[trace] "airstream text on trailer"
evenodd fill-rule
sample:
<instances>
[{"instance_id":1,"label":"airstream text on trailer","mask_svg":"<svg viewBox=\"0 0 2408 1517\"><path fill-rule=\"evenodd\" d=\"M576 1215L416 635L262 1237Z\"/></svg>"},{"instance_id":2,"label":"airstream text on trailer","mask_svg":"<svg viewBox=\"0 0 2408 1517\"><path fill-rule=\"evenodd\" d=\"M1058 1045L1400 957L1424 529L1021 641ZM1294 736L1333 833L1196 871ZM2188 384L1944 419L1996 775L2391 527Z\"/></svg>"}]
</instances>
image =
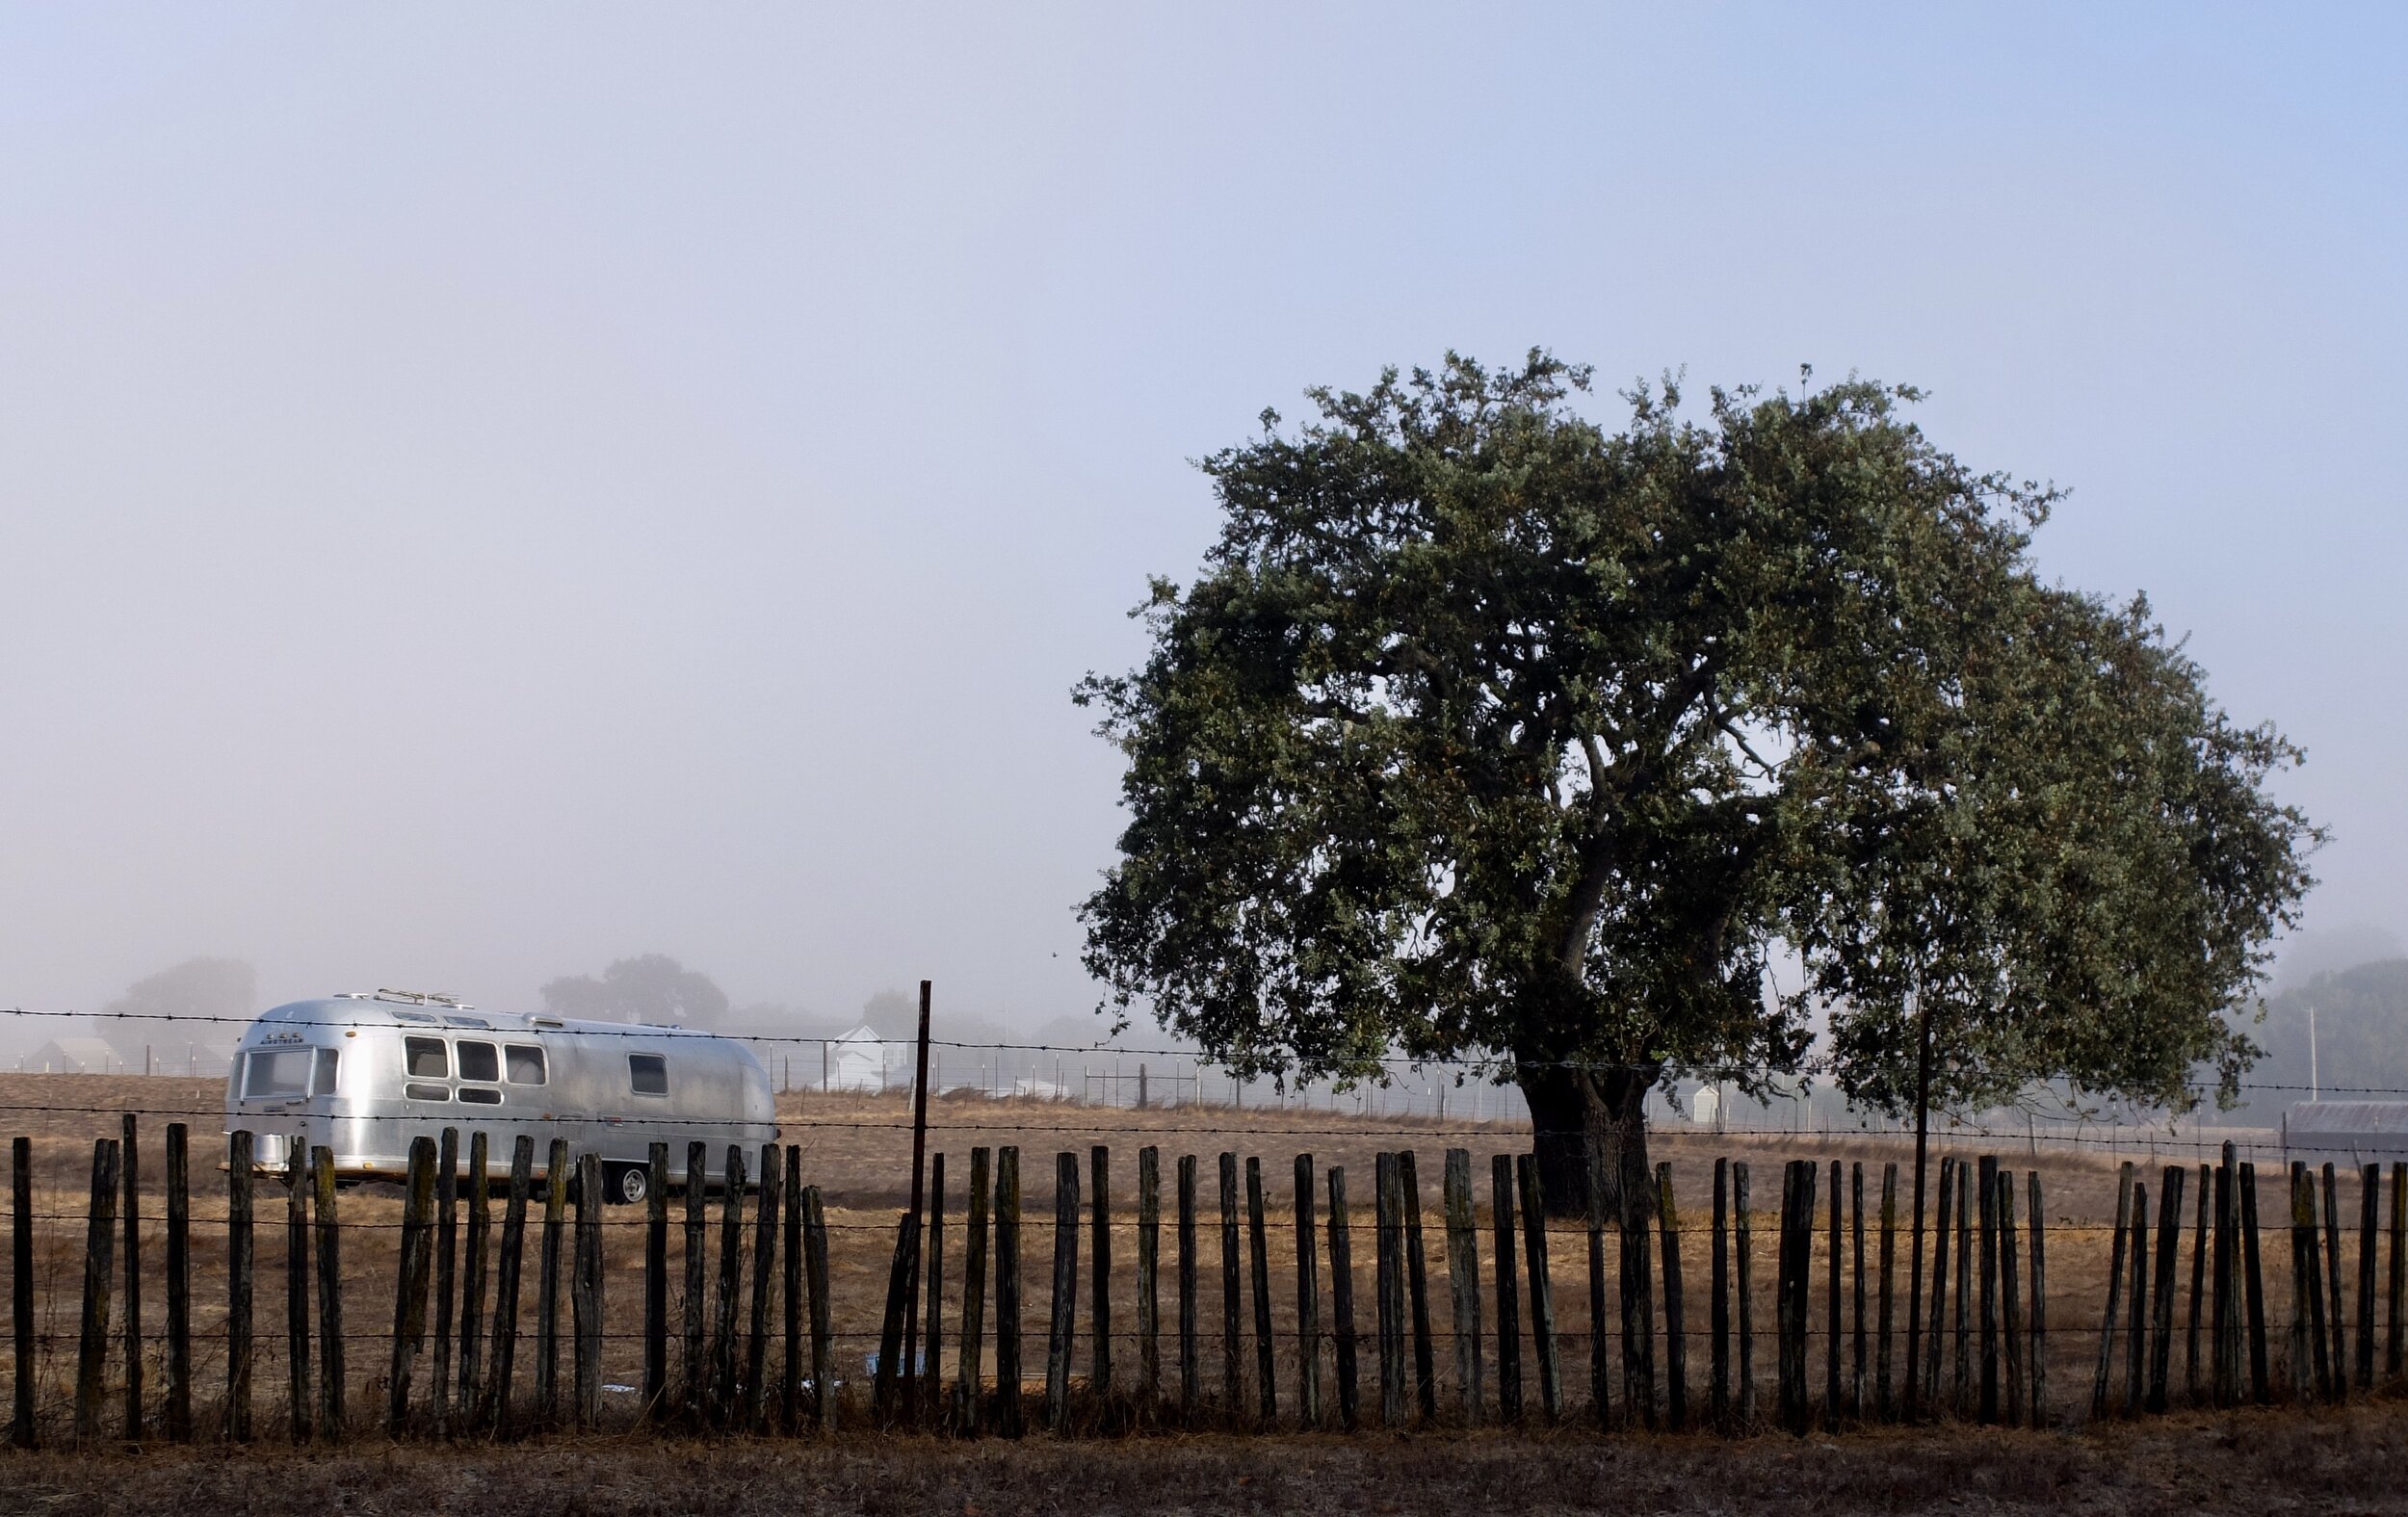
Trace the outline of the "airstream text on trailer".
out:
<instances>
[{"instance_id":1,"label":"airstream text on trailer","mask_svg":"<svg viewBox=\"0 0 2408 1517\"><path fill-rule=\"evenodd\" d=\"M542 1170L552 1138L565 1138L571 1155L595 1154L612 1201L638 1202L647 1195L649 1145L667 1142L673 1171L682 1181L689 1141L705 1143L710 1183L722 1181L728 1144L754 1148L777 1138L771 1083L757 1057L742 1043L693 1030L483 1011L446 997L383 990L285 1004L265 1012L245 1032L227 1086L227 1127L255 1133L254 1160L266 1169L283 1166L295 1141L328 1148L338 1176L401 1179L413 1138L459 1128L463 1163L470 1133L487 1132L491 1172L506 1173L519 1134L534 1138L537 1168Z\"/></svg>"}]
</instances>

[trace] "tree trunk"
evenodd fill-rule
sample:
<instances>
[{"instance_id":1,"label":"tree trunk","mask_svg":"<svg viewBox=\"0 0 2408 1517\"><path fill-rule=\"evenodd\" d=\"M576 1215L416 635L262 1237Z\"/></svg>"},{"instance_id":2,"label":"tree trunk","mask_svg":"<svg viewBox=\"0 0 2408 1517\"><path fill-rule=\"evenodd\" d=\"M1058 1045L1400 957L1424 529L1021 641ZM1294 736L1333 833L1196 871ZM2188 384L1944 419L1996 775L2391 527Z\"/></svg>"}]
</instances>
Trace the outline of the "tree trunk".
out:
<instances>
[{"instance_id":1,"label":"tree trunk","mask_svg":"<svg viewBox=\"0 0 2408 1517\"><path fill-rule=\"evenodd\" d=\"M1532 1115L1535 1152L1546 1212L1556 1217L1584 1217L1587 1213L1591 1151L1596 1153L1606 1188L1605 1214L1633 1224L1653 1220L1656 1205L1643 1102L1661 1071L1654 1065L1618 1065L1573 1068L1533 1059L1523 1066L1518 1080Z\"/></svg>"}]
</instances>

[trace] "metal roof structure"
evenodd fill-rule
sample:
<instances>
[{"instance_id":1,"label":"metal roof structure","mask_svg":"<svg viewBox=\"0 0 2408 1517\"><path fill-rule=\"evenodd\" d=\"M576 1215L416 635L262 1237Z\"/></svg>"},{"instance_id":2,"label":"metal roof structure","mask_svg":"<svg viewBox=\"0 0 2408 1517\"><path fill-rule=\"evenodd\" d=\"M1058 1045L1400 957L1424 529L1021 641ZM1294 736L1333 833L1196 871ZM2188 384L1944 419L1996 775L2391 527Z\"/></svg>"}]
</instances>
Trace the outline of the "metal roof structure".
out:
<instances>
[{"instance_id":1,"label":"metal roof structure","mask_svg":"<svg viewBox=\"0 0 2408 1517\"><path fill-rule=\"evenodd\" d=\"M2350 1100L2303 1102L2291 1106L2284 1116L2283 1140L2286 1150L2339 1157L2347 1156L2360 1163L2395 1158L2408 1159L2408 1102Z\"/></svg>"}]
</instances>

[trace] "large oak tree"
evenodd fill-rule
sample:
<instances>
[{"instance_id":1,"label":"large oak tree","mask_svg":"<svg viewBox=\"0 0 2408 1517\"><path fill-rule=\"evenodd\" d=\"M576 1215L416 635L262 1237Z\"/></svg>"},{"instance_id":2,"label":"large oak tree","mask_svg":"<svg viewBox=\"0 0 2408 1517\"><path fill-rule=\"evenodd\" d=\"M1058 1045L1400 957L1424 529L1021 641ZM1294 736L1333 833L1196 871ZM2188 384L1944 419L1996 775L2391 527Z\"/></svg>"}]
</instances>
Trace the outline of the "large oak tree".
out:
<instances>
[{"instance_id":1,"label":"large oak tree","mask_svg":"<svg viewBox=\"0 0 2408 1517\"><path fill-rule=\"evenodd\" d=\"M1539 353L1499 372L1453 355L1437 372L1388 373L1367 393L1314 391L1315 418L1206 458L1225 518L1199 580L1153 585L1146 664L1079 687L1128 758L1122 858L1084 907L1087 962L1123 1009L1140 1005L1243 1074L1376 1080L1390 1059L1471 1059L1528 1097L1551 1206L1579 1206L1593 1157L1616 1205L1646 1207L1644 1096L1683 1073L1756 1087L1804 1065L1814 1007L1832 1004L1841 1085L1875 1101L1899 1089L1895 1022L1974 963L2004 964L2020 995L1958 996L1950 1049L1984 1047L1982 1083L2064 1074L2154 1097L2177 1094L2174 1068L2246 1057L2224 1016L2301 887L2305 823L2264 799L2262 780L2290 754L2271 733L2234 730L2146 620L2039 584L2026 551L2050 495L1958 464L1900 416L1914 392L1853 380L1793 394L1714 391L1701 420L1686 418L1675 387L1634 392L1628 425L1609 432L1575 407L1587 374ZM1806 958L1806 983L1770 995L1766 964L1783 942ZM1989 826L2015 832L1960 857L1947 841Z\"/></svg>"}]
</instances>

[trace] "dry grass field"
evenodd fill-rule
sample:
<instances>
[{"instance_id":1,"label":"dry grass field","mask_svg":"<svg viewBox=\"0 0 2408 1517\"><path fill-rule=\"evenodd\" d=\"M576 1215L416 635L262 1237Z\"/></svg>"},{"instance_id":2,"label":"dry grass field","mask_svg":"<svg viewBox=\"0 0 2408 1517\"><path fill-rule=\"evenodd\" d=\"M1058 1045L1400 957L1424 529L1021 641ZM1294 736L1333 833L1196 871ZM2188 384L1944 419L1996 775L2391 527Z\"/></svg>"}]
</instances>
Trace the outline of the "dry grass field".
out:
<instances>
[{"instance_id":1,"label":"dry grass field","mask_svg":"<svg viewBox=\"0 0 2408 1517\"><path fill-rule=\"evenodd\" d=\"M1053 1155L1075 1150L1085 1177L1089 1144L1112 1146L1117 1371L1125 1387L1135 1368L1135 1207L1138 1148L1160 1145L1165 1178L1164 1323L1171 1331L1175 1239L1168 1219L1175 1157L1201 1156L1199 1304L1205 1398L1217 1402L1221 1383L1217 1153L1261 1161L1269 1202L1281 1424L1294 1421L1296 1246L1293 1161L1299 1152L1348 1170L1354 1213L1354 1274L1367 1405L1376 1411L1370 1178L1377 1150L1417 1149L1442 1388L1453 1381L1438 1190L1445 1147L1469 1147L1479 1194L1487 1196L1489 1155L1523 1148L1528 1133L1511 1125L1350 1116L1322 1110L1196 1108L1141 1112L951 1095L931 1105L931 1148L948 1156L947 1374L960 1305L961 1217L970 1146L1020 1145L1024 1178L1024 1364L1033 1391L1043 1371L1045 1293L1052 1253ZM160 1398L162 1124L191 1122L196 1156L218 1153L222 1085L206 1079L0 1075L0 1134L33 1136L40 1222L35 1265L42 1424L63 1431L71 1392L92 1139L118 1133L118 1111L142 1119L151 1403ZM846 1421L858 1422L882 1304L895 1218L908 1184L908 1111L903 1097L782 1096L785 1139L799 1146L804 1182L823 1188L831 1235L831 1289ZM1869 1202L1877 1204L1881 1164L1901 1161L1901 1213L1906 1205L1905 1148L1893 1138L1741 1138L1671 1132L1660 1138L1656 1157L1672 1162L1684 1222L1691 1406L1705 1403L1709 1207L1714 1157L1751 1164L1757 1383L1768 1412L1773 1373L1774 1241L1783 1159L1864 1162ZM2116 1184L2112 1158L2059 1150L2040 1157L2047 1196L2051 1400L2060 1420L2085 1418ZM352 1415L364 1426L383 1403L401 1206L398 1187L368 1184L341 1193ZM224 1372L224 1187L213 1164L195 1173L195 1336L199 1425L212 1429ZM641 1381L641 1212L615 1208L607 1214L605 1382L618 1388ZM283 1373L283 1186L259 1189L257 1413L262 1429L277 1428ZM1589 1337L1585 1231L1558 1226L1549 1238L1567 1395L1584 1402ZM2264 1196L2268 1315L2286 1320L2289 1255L2276 1198ZM532 1246L519 1318L518 1396L532 1386L536 1294ZM1813 1296L1815 1395L1823 1384L1824 1269L1819 1223ZM1244 1463L1242 1446L1178 1443L1156 1453ZM637 1397L617 1389L606 1395L605 1427L631 1425ZM671 1224L671 1322L675 1322L684 1241ZM1088 1362L1084 1237L1077 1369ZM1901 1373L1906 1293L1902 1237L1896 1308ZM1484 1280L1495 1264L1484 1206L1479 1254ZM112 1423L119 1418L123 1364L112 1362ZM1321 1268L1323 1324L1331 1321L1325 1251ZM977 1456L964 1454L960 1479L982 1479ZM2177 1399L2184 1377L2183 1344L2173 1352ZM717 1249L720 1201L712 1200L710 1247ZM2355 1217L2355 1185L2344 1184L2344 1215ZM1878 1263L1877 1237L1868 1236L1869 1268ZM2180 1280L2188 1290L2187 1224ZM1250 1375L1253 1315L1244 1309ZM1321 1458L1353 1459L1336 1444Z\"/></svg>"},{"instance_id":2,"label":"dry grass field","mask_svg":"<svg viewBox=\"0 0 2408 1517\"><path fill-rule=\"evenodd\" d=\"M370 1437L341 1448L0 1453L0 1517L98 1517L107 1513L387 1514L403 1517L662 1517L703 1510L723 1517L861 1513L868 1517L1004 1517L1008 1514L1426 1514L1688 1513L1804 1517L1936 1512L2150 1517L2204 1512L2341 1514L2408 1512L2395 1462L2408 1448L2408 1409L2387 1400L2340 1412L2194 1414L2052 1433L1965 1427L1871 1430L1833 1439L1471 1434L1242 1437L1212 1435L1015 1444L859 1434L830 1444L747 1439L562 1438L513 1445L400 1445Z\"/></svg>"}]
</instances>

